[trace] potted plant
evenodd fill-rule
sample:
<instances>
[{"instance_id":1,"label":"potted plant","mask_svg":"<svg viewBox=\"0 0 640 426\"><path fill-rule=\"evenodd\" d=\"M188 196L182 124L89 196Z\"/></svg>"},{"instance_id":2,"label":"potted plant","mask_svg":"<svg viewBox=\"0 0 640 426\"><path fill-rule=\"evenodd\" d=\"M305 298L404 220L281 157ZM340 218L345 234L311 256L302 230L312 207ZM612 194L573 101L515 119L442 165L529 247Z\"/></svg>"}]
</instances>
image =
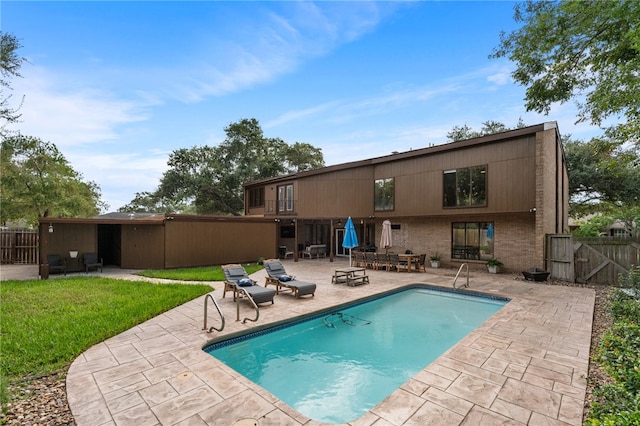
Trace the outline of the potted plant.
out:
<instances>
[{"instance_id":1,"label":"potted plant","mask_svg":"<svg viewBox=\"0 0 640 426\"><path fill-rule=\"evenodd\" d=\"M492 258L487 261L486 265L488 269L489 273L496 274L498 270L498 268L503 267L503 263L499 260L495 258Z\"/></svg>"},{"instance_id":2,"label":"potted plant","mask_svg":"<svg viewBox=\"0 0 640 426\"><path fill-rule=\"evenodd\" d=\"M430 266L433 268L439 268L440 264L441 256L440 254L436 252L437 253L432 254L429 259L430 259Z\"/></svg>"}]
</instances>

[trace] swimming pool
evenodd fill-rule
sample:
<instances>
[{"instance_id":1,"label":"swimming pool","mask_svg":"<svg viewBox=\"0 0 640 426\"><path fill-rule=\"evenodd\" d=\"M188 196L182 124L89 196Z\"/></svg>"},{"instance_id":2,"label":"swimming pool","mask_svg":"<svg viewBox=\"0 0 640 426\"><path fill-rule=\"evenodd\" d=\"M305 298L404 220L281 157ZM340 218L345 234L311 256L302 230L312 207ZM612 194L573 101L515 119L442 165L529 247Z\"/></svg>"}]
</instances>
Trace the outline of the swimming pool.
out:
<instances>
[{"instance_id":1,"label":"swimming pool","mask_svg":"<svg viewBox=\"0 0 640 426\"><path fill-rule=\"evenodd\" d=\"M404 290L297 321L208 345L204 350L238 372L264 388L309 418L325 423L343 423L357 419L380 402L405 382L468 334L507 303L507 299L484 297L425 288L421 286Z\"/></svg>"}]
</instances>

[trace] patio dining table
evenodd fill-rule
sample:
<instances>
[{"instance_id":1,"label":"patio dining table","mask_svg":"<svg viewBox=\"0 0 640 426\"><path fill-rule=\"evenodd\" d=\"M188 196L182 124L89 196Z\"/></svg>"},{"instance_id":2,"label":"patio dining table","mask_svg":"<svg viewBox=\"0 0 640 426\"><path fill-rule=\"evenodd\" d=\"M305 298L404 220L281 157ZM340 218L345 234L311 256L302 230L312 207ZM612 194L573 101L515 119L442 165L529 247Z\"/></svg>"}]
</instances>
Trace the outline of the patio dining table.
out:
<instances>
[{"instance_id":1,"label":"patio dining table","mask_svg":"<svg viewBox=\"0 0 640 426\"><path fill-rule=\"evenodd\" d=\"M420 257L419 255L415 254L398 254L399 259L402 261L406 261L407 263L407 272L412 272L412 265L413 263L418 261ZM416 267L416 271L418 271L417 265Z\"/></svg>"}]
</instances>

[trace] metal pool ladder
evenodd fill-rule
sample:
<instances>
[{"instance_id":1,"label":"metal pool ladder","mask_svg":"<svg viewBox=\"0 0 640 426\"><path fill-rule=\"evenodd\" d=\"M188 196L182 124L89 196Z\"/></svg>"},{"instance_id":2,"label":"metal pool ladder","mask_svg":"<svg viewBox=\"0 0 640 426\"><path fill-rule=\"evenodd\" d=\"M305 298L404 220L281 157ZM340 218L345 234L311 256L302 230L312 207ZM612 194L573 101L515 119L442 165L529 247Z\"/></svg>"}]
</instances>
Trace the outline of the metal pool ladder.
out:
<instances>
[{"instance_id":1,"label":"metal pool ladder","mask_svg":"<svg viewBox=\"0 0 640 426\"><path fill-rule=\"evenodd\" d=\"M225 320L224 316L221 311L219 306L212 295L213 294L208 294L205 296L204 311L204 325L203 330L210 332L214 331L212 330L221 331L224 329L225 324ZM208 299L211 299L215 306L221 318L221 324L220 329L212 326L207 331L207 322L208 304Z\"/></svg>"},{"instance_id":2,"label":"metal pool ladder","mask_svg":"<svg viewBox=\"0 0 640 426\"><path fill-rule=\"evenodd\" d=\"M253 299L247 291L247 290L242 287L237 287L237 290L243 293L253 306L256 312L255 318L253 319L247 317L242 320L243 325L247 320L249 321L256 322L259 318L259 309L257 305ZM240 298L239 295L236 299L236 321L240 321Z\"/></svg>"},{"instance_id":3,"label":"metal pool ladder","mask_svg":"<svg viewBox=\"0 0 640 426\"><path fill-rule=\"evenodd\" d=\"M468 265L467 263L463 263L460 267L453 281L453 288L456 289L456 282L464 266L465 268L466 266L466 273L467 271L466 280L466 284L462 287L469 287L469 270Z\"/></svg>"}]
</instances>

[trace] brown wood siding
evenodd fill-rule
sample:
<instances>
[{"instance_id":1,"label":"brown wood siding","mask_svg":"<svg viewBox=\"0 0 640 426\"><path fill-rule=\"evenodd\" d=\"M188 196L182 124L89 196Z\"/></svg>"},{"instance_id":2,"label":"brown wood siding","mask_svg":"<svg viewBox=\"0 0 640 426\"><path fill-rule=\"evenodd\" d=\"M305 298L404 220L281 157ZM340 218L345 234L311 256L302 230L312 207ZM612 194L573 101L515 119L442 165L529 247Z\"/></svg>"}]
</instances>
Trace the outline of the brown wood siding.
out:
<instances>
[{"instance_id":1,"label":"brown wood siding","mask_svg":"<svg viewBox=\"0 0 640 426\"><path fill-rule=\"evenodd\" d=\"M249 262L255 262L259 257L268 258L277 257L276 223L266 222L234 221L214 221L210 222L184 221L166 221L166 268L217 265L226 263Z\"/></svg>"},{"instance_id":2,"label":"brown wood siding","mask_svg":"<svg viewBox=\"0 0 640 426\"><path fill-rule=\"evenodd\" d=\"M164 248L165 244L164 233L164 226L158 225L122 225L121 229L122 234L121 243L122 250L121 259L121 268L126 269L164 269Z\"/></svg>"},{"instance_id":3,"label":"brown wood siding","mask_svg":"<svg viewBox=\"0 0 640 426\"><path fill-rule=\"evenodd\" d=\"M513 140L505 143L495 143L476 146L465 150L444 152L429 156L418 157L400 161L375 165L375 180L390 177L395 178L395 208L393 212L377 213L395 217L430 215L464 215L474 213L488 213L521 212L527 211L535 205L535 137L530 137ZM487 165L487 207L443 208L443 184L442 175L445 170L465 168L480 165Z\"/></svg>"},{"instance_id":4,"label":"brown wood siding","mask_svg":"<svg viewBox=\"0 0 640 426\"><path fill-rule=\"evenodd\" d=\"M78 257L81 257L83 253L92 252L97 252L97 225L76 224L62 223L53 223L54 232L50 233L46 230L45 238L48 238L47 254L56 254L66 258L69 257L69 250L76 250L79 252Z\"/></svg>"},{"instance_id":5,"label":"brown wood siding","mask_svg":"<svg viewBox=\"0 0 640 426\"><path fill-rule=\"evenodd\" d=\"M265 206L275 206L277 198L277 186L286 183L294 183L295 213L298 217L334 218L349 215L356 217L368 217L374 215L383 215L391 217L450 215L461 215L481 213L489 214L511 212L527 212L536 205L536 138L534 134L509 140L489 143L425 155L405 158L398 154L399 161L389 161L351 168L342 169L291 180L267 184L265 188ZM465 168L480 165L487 165L487 205L482 207L462 208L443 208L443 182L442 175L445 170ZM395 186L394 211L374 212L373 187L375 179L394 177ZM249 214L275 214L275 210L263 209L248 209Z\"/></svg>"},{"instance_id":6,"label":"brown wood siding","mask_svg":"<svg viewBox=\"0 0 640 426\"><path fill-rule=\"evenodd\" d=\"M348 214L354 216L370 216L373 211L373 176L371 167L360 167L352 169L340 170L312 176L292 182L294 183L294 215L304 217L325 218L342 217L345 204L354 208ZM275 205L277 198L276 185L268 185L265 189L265 206ZM275 214L267 209L266 214ZM256 209L250 209L252 213Z\"/></svg>"}]
</instances>

